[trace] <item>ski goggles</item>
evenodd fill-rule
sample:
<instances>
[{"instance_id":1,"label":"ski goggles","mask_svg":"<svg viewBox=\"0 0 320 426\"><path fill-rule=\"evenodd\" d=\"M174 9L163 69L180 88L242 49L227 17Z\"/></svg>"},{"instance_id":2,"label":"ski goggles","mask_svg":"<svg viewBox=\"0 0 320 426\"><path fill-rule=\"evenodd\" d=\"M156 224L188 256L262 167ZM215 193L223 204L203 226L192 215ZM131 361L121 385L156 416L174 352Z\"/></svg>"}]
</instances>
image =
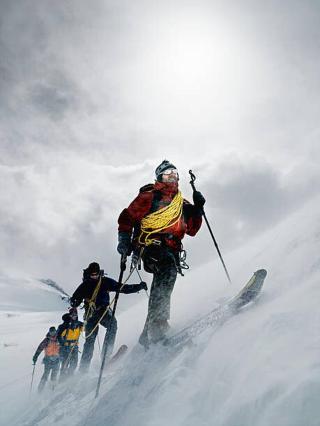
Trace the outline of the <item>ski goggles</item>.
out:
<instances>
[{"instance_id":1,"label":"ski goggles","mask_svg":"<svg viewBox=\"0 0 320 426\"><path fill-rule=\"evenodd\" d=\"M168 168L170 169L167 169L160 174L164 175L168 175L173 174L177 176L179 176L178 173L177 169L173 168Z\"/></svg>"}]
</instances>

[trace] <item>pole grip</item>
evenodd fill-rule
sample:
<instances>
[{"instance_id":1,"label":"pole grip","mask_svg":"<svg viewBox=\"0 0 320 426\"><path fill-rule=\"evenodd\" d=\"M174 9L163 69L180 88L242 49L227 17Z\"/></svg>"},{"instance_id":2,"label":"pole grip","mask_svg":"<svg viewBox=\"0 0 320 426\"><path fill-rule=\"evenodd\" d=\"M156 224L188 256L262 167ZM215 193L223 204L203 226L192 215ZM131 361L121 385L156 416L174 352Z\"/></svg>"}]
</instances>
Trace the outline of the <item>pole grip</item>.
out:
<instances>
[{"instance_id":1,"label":"pole grip","mask_svg":"<svg viewBox=\"0 0 320 426\"><path fill-rule=\"evenodd\" d=\"M126 267L127 255L123 254L121 256L120 266L120 270L123 272L125 271Z\"/></svg>"},{"instance_id":2,"label":"pole grip","mask_svg":"<svg viewBox=\"0 0 320 426\"><path fill-rule=\"evenodd\" d=\"M193 173L192 170L189 170L189 173L191 178L190 183L193 190L194 191L196 191L195 185L194 183L196 179L196 177Z\"/></svg>"},{"instance_id":3,"label":"pole grip","mask_svg":"<svg viewBox=\"0 0 320 426\"><path fill-rule=\"evenodd\" d=\"M210 225L207 218L203 206L202 208L202 214L204 218L208 228L210 234L214 243L216 249L218 253L219 257L221 261L227 277L229 282L232 283L228 272L223 259L216 240L214 236ZM196 177L192 171L193 170L189 170L189 173L191 178L190 183L192 187L193 191L196 191L196 188L194 183L196 179Z\"/></svg>"},{"instance_id":4,"label":"pole grip","mask_svg":"<svg viewBox=\"0 0 320 426\"><path fill-rule=\"evenodd\" d=\"M194 183L196 179L196 177L193 173L192 170L189 170L189 173L191 178L190 183L192 188L194 192L197 191ZM204 209L202 206L201 208L201 212L203 216L205 213L204 214Z\"/></svg>"}]
</instances>

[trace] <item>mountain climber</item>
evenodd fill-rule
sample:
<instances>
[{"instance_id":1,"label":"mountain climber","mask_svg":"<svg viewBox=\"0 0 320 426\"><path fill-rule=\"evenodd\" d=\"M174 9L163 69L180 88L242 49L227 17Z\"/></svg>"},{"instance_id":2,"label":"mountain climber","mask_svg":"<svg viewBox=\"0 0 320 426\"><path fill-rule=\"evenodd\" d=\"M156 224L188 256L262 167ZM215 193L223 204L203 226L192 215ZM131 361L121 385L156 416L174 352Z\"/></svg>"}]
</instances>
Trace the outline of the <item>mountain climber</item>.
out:
<instances>
[{"instance_id":1,"label":"mountain climber","mask_svg":"<svg viewBox=\"0 0 320 426\"><path fill-rule=\"evenodd\" d=\"M60 374L60 379L73 374L77 366L78 362L78 354L79 350L78 345L80 335L83 330L83 322L78 320L78 314L76 308L70 308L69 313L64 314L62 317L63 323L59 325L57 333L57 337L60 345L60 357L61 361Z\"/></svg>"},{"instance_id":2,"label":"mountain climber","mask_svg":"<svg viewBox=\"0 0 320 426\"><path fill-rule=\"evenodd\" d=\"M202 215L205 199L199 191L193 191L193 205L183 198L178 186L179 175L175 166L166 159L155 170L156 180L154 184L149 184L142 187L137 197L121 213L118 220L118 244L117 249L120 254L128 256L133 250L133 259L142 259L146 271L153 274L153 278L148 308L148 313L143 331L138 342L147 347L149 342L157 342L163 338L169 327L168 321L170 317L170 300L178 272L182 273L183 264L181 254L185 253L181 241L185 234L192 236L196 235L202 224Z\"/></svg>"},{"instance_id":3,"label":"mountain climber","mask_svg":"<svg viewBox=\"0 0 320 426\"><path fill-rule=\"evenodd\" d=\"M59 355L59 343L57 339L57 330L53 325L49 330L45 338L39 345L33 357L33 364L36 364L38 358L41 353L44 349L45 355L43 359L44 368L44 372L39 383L38 388L39 393L43 390L51 371L51 381L54 386L59 370L59 362L60 364Z\"/></svg>"},{"instance_id":4,"label":"mountain climber","mask_svg":"<svg viewBox=\"0 0 320 426\"><path fill-rule=\"evenodd\" d=\"M104 348L107 348L107 355L112 353L117 330L117 323L116 318L112 315L112 311L110 307L110 301L109 292L115 292L119 290L119 285L117 281L105 276L98 263L92 262L84 272L83 281L76 290L70 300L71 307L78 307L84 299L85 313L85 334L86 338L80 363L80 369L83 373L88 370L93 354L95 340L98 332L99 324L107 329L103 345ZM130 285L122 285L119 292L127 294L135 293L141 290L147 290L147 285L143 280L140 284Z\"/></svg>"}]
</instances>

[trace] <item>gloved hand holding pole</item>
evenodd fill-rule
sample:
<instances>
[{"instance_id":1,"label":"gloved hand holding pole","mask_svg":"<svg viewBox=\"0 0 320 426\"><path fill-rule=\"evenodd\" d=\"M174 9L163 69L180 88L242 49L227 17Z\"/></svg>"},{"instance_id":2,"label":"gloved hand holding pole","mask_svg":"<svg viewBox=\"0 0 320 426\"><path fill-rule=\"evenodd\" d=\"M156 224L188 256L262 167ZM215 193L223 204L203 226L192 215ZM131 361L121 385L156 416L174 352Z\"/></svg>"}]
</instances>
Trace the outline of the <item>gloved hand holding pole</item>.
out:
<instances>
[{"instance_id":1,"label":"gloved hand holding pole","mask_svg":"<svg viewBox=\"0 0 320 426\"><path fill-rule=\"evenodd\" d=\"M194 174L193 175L192 170L189 170L189 172L191 179L190 183L194 192L194 195L198 195L197 196L199 200L198 205L199 203L199 207L202 211L202 214L204 218L215 246L223 266L229 282L232 283L228 272L223 259L217 243L212 231L212 230L205 214L203 206L205 201L204 198L201 193L197 191L194 182L196 178Z\"/></svg>"}]
</instances>

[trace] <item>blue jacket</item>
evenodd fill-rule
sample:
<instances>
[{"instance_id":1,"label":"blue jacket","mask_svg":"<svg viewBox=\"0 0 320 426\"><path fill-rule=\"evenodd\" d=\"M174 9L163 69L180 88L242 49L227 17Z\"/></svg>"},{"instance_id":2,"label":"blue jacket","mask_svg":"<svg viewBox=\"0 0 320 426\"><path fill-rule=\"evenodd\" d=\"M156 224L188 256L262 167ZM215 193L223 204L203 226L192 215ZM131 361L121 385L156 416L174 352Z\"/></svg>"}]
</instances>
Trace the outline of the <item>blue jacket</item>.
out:
<instances>
[{"instance_id":1,"label":"blue jacket","mask_svg":"<svg viewBox=\"0 0 320 426\"><path fill-rule=\"evenodd\" d=\"M84 300L86 306L91 299L95 289L99 282L99 280L95 280L90 278L87 278L80 284L73 294L70 300L71 306L75 307L79 306L82 302ZM97 308L104 307L108 306L110 302L109 292L116 292L119 288L118 282L111 278L107 277L102 277L100 286L95 302ZM143 285L139 284L133 285L124 285L120 292L126 294L135 293L143 289Z\"/></svg>"}]
</instances>

